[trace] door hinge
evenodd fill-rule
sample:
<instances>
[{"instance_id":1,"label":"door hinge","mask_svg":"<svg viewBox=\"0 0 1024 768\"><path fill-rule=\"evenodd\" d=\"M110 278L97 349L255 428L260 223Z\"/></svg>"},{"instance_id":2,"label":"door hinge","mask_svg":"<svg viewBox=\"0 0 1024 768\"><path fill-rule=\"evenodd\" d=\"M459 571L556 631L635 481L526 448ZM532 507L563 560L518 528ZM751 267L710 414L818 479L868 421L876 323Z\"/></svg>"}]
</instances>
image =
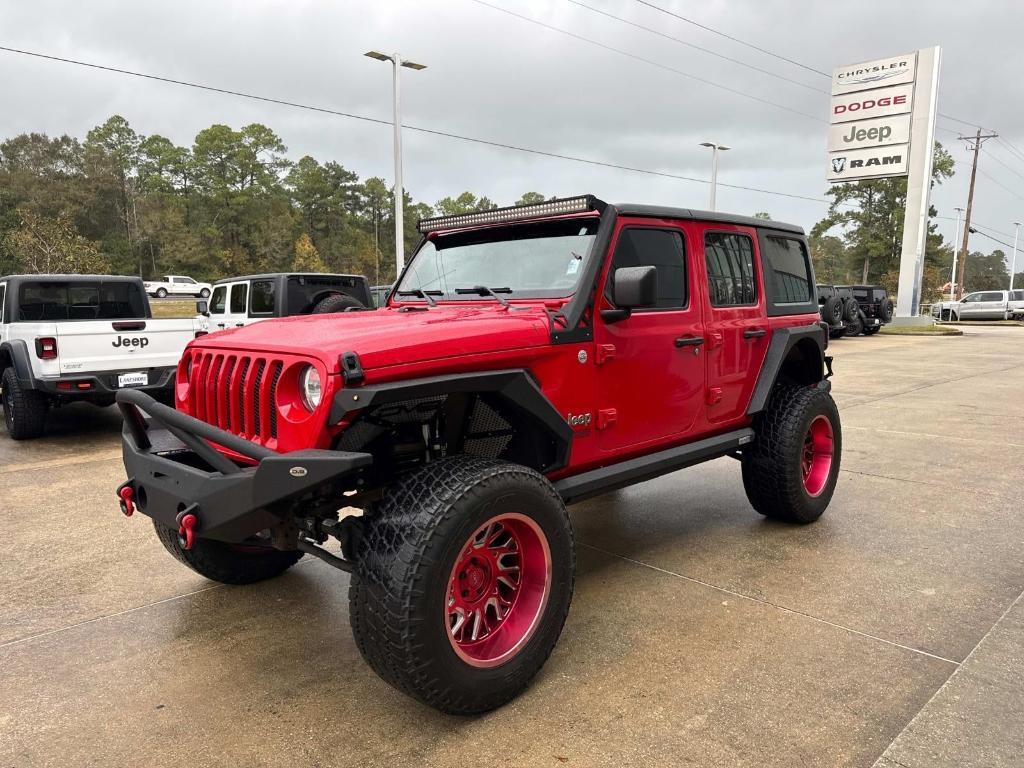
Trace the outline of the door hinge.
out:
<instances>
[{"instance_id":1,"label":"door hinge","mask_svg":"<svg viewBox=\"0 0 1024 768\"><path fill-rule=\"evenodd\" d=\"M706 398L706 405L715 405L722 401L723 391L721 387L711 387L707 389Z\"/></svg>"},{"instance_id":2,"label":"door hinge","mask_svg":"<svg viewBox=\"0 0 1024 768\"><path fill-rule=\"evenodd\" d=\"M601 365L615 357L616 353L616 348L614 344L600 344L596 346L595 355L595 365Z\"/></svg>"},{"instance_id":3,"label":"door hinge","mask_svg":"<svg viewBox=\"0 0 1024 768\"><path fill-rule=\"evenodd\" d=\"M600 430L606 429L614 424L617 418L617 410L612 408L610 409L599 409L597 421L597 429Z\"/></svg>"}]
</instances>

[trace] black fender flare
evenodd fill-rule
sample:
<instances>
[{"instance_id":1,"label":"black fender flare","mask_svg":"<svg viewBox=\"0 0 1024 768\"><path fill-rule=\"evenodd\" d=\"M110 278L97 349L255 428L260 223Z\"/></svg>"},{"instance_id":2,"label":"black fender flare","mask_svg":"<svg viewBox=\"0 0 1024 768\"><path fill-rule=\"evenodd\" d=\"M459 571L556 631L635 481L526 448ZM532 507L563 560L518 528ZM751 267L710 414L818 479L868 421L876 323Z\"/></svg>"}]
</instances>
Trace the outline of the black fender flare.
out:
<instances>
[{"instance_id":1,"label":"black fender flare","mask_svg":"<svg viewBox=\"0 0 1024 768\"><path fill-rule=\"evenodd\" d=\"M25 341L21 339L12 339L0 345L0 358L9 357L21 386L26 389L37 389L32 372L28 347Z\"/></svg>"},{"instance_id":2,"label":"black fender flare","mask_svg":"<svg viewBox=\"0 0 1024 768\"><path fill-rule=\"evenodd\" d=\"M565 467L568 463L572 444L573 432L567 421L545 395L529 372L524 369L506 369L475 373L446 375L344 388L334 396L329 413L329 424L337 424L352 412L398 402L442 395L462 394L491 395L510 406L515 412L517 417L532 423L552 441L553 460L541 470L547 473Z\"/></svg>"},{"instance_id":3,"label":"black fender flare","mask_svg":"<svg viewBox=\"0 0 1024 768\"><path fill-rule=\"evenodd\" d=\"M784 363L792 349L802 343L805 347L810 346L806 340L810 340L817 352L818 361L816 383L825 380L825 350L827 346L827 326L823 323L815 323L810 325L775 329L773 334L747 410L747 415L752 416L763 411Z\"/></svg>"}]
</instances>

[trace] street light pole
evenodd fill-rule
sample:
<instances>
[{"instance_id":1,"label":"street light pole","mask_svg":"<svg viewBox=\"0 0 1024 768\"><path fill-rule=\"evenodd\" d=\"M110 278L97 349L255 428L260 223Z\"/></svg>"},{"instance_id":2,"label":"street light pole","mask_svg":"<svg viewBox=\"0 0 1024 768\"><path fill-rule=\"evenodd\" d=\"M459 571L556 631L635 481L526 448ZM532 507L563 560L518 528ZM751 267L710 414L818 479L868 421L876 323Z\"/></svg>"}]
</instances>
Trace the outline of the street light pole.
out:
<instances>
[{"instance_id":1,"label":"street light pole","mask_svg":"<svg viewBox=\"0 0 1024 768\"><path fill-rule=\"evenodd\" d=\"M954 239L952 271L950 281L950 301L955 301L956 287L957 265L961 219L961 215L964 209L959 207L954 209L957 213L956 226L956 233Z\"/></svg>"},{"instance_id":2,"label":"street light pole","mask_svg":"<svg viewBox=\"0 0 1024 768\"><path fill-rule=\"evenodd\" d=\"M719 151L727 151L731 147L715 142L702 142L700 146L711 148L713 153L712 164L712 171L710 189L710 211L716 211L716 197L719 156Z\"/></svg>"},{"instance_id":3,"label":"street light pole","mask_svg":"<svg viewBox=\"0 0 1024 768\"><path fill-rule=\"evenodd\" d=\"M1015 222L1015 232L1012 253L1013 253L1011 265L1009 286L1009 290L1013 291L1014 278L1016 266L1016 259L1020 222Z\"/></svg>"},{"instance_id":4,"label":"street light pole","mask_svg":"<svg viewBox=\"0 0 1024 768\"><path fill-rule=\"evenodd\" d=\"M400 53L386 54L371 50L364 55L380 61L390 61L393 66L393 114L395 178L394 189L395 252L396 256L396 281L404 266L404 192L402 173L401 111L400 106L400 67L416 70L426 69L425 65L402 59Z\"/></svg>"}]
</instances>

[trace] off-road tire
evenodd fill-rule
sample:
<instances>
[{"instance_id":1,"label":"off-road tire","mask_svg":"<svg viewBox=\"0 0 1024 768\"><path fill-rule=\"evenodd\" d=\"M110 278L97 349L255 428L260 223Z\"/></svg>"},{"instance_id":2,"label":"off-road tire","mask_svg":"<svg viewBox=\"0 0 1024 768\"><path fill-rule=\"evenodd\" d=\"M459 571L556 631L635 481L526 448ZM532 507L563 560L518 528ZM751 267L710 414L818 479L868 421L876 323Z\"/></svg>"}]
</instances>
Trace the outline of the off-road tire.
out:
<instances>
[{"instance_id":1,"label":"off-road tire","mask_svg":"<svg viewBox=\"0 0 1024 768\"><path fill-rule=\"evenodd\" d=\"M251 584L278 576L297 562L304 554L300 551L283 551L270 548L263 549L237 547L224 542L200 538L196 539L191 549L185 550L179 542L177 531L154 520L154 527L159 539L167 551L182 563L206 578L221 583L235 585Z\"/></svg>"},{"instance_id":2,"label":"off-road tire","mask_svg":"<svg viewBox=\"0 0 1024 768\"><path fill-rule=\"evenodd\" d=\"M161 288L156 291L156 297L162 299L167 297L168 293L166 289Z\"/></svg>"},{"instance_id":3,"label":"off-road tire","mask_svg":"<svg viewBox=\"0 0 1024 768\"><path fill-rule=\"evenodd\" d=\"M829 328L828 334L830 339L837 339L842 338L845 334L845 327L840 327L836 328Z\"/></svg>"},{"instance_id":4,"label":"off-road tire","mask_svg":"<svg viewBox=\"0 0 1024 768\"><path fill-rule=\"evenodd\" d=\"M838 325L843 320L843 304L841 299L835 295L826 300L822 310L822 319L831 326Z\"/></svg>"},{"instance_id":5,"label":"off-road tire","mask_svg":"<svg viewBox=\"0 0 1024 768\"><path fill-rule=\"evenodd\" d=\"M846 325L845 332L846 336L854 337L860 335L864 329L864 325L859 316L858 316L853 319L848 321Z\"/></svg>"},{"instance_id":6,"label":"off-road tire","mask_svg":"<svg viewBox=\"0 0 1024 768\"><path fill-rule=\"evenodd\" d=\"M826 509L833 495L840 467L842 439L838 409L830 394L814 386L778 385L773 392L764 411L756 417L754 427L756 434L755 441L742 452L742 477L747 498L755 510L766 517L793 523L809 523L818 519ZM817 496L811 496L806 489L800 463L805 439L812 422L817 416L825 416L831 424L833 435L833 453L831 465L823 488Z\"/></svg>"},{"instance_id":7,"label":"off-road tire","mask_svg":"<svg viewBox=\"0 0 1024 768\"><path fill-rule=\"evenodd\" d=\"M318 301L313 310L313 314L326 314L343 312L351 308L364 308L363 304L353 297L343 294L332 294Z\"/></svg>"},{"instance_id":8,"label":"off-road tire","mask_svg":"<svg viewBox=\"0 0 1024 768\"><path fill-rule=\"evenodd\" d=\"M878 318L884 323L888 323L892 321L894 308L891 298L885 297L880 302L878 310Z\"/></svg>"},{"instance_id":9,"label":"off-road tire","mask_svg":"<svg viewBox=\"0 0 1024 768\"><path fill-rule=\"evenodd\" d=\"M43 434L49 403L45 395L35 390L23 389L13 367L4 370L0 383L3 393L2 400L5 423L9 437L14 440L24 440L38 438Z\"/></svg>"},{"instance_id":10,"label":"off-road tire","mask_svg":"<svg viewBox=\"0 0 1024 768\"><path fill-rule=\"evenodd\" d=\"M432 462L397 480L375 511L364 519L364 529L356 548L356 564L349 590L350 620L357 647L370 667L393 687L443 712L464 715L486 712L504 704L524 690L549 657L565 622L573 591L575 557L571 525L563 503L548 481L534 470L512 463L459 455ZM495 516L514 511L535 522L546 538L550 553L549 596L526 643L511 658L492 668L473 667L458 656L449 637L445 610L450 578L457 559L474 531Z\"/></svg>"},{"instance_id":11,"label":"off-road tire","mask_svg":"<svg viewBox=\"0 0 1024 768\"><path fill-rule=\"evenodd\" d=\"M858 303L852 298L845 301L843 309L843 317L846 321L850 322L854 320L858 317L860 310Z\"/></svg>"}]
</instances>

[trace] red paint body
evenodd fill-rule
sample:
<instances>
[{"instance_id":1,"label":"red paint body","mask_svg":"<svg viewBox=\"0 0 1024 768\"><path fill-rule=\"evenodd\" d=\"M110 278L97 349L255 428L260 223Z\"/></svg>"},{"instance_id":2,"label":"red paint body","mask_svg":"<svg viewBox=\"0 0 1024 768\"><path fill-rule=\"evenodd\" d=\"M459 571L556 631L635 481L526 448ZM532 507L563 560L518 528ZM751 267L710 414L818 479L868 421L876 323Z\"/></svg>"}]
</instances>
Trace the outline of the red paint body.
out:
<instances>
[{"instance_id":1,"label":"red paint body","mask_svg":"<svg viewBox=\"0 0 1024 768\"><path fill-rule=\"evenodd\" d=\"M443 302L426 311L400 311L400 307L425 307L423 299L392 300L376 311L281 318L212 334L192 342L178 371L177 409L279 451L329 447L346 424L327 426L330 402L342 385L339 355L356 351L365 372L365 384L498 369L525 368L533 373L548 399L562 415L593 414L588 423L576 426L569 465L551 475L552 479L749 425L746 410L775 329L817 323L817 313L769 317L766 312L765 283L756 230L750 227L697 220L620 216L606 253L594 256L603 260L597 291L597 309L610 308L603 291L619 232L626 226L670 228L684 237L689 283L688 307L677 310L638 310L624 320L608 324L594 311L592 342L553 344L550 338L551 322L546 310L557 309L568 300L511 300L511 312L491 298ZM759 302L753 306L714 308L710 303L704 251L705 231L749 234L754 246ZM310 362L319 369L323 382L323 402L314 414L307 413L298 402L297 370ZM260 359L269 371L281 370L275 385L267 374L259 381L250 372ZM704 336L703 347L676 347L675 339L688 336ZM256 414L254 403L277 401L276 426L265 408ZM744 330L766 330L763 336L744 339ZM197 392L198 381L206 382L203 392ZM244 360L251 360L243 376Z\"/></svg>"}]
</instances>

